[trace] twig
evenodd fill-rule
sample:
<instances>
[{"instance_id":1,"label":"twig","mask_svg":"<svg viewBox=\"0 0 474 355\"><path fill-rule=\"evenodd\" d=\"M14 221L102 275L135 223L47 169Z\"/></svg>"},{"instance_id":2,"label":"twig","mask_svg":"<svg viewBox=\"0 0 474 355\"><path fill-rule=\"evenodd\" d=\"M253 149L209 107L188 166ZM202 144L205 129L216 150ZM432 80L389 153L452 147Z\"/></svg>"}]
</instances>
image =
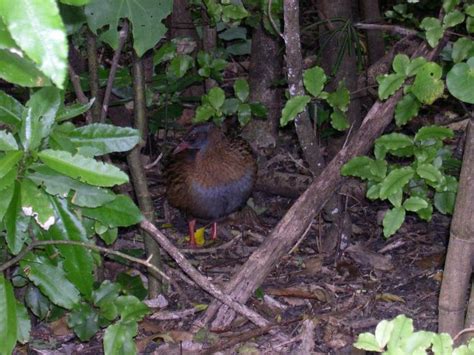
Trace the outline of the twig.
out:
<instances>
[{"instance_id":1,"label":"twig","mask_svg":"<svg viewBox=\"0 0 474 355\"><path fill-rule=\"evenodd\" d=\"M245 317L260 327L264 327L268 325L268 321L256 312L246 306L234 301L231 297L224 293L216 286L210 282L207 278L200 274L184 256L152 223L147 220L145 220L140 223L140 227L150 235L177 263L185 273L187 273L199 286L217 299Z\"/></svg>"},{"instance_id":2,"label":"twig","mask_svg":"<svg viewBox=\"0 0 474 355\"><path fill-rule=\"evenodd\" d=\"M223 244L216 247L207 248L195 249L181 249L179 250L183 253L190 254L205 254L217 252L217 251L227 249L240 239L242 237L242 233L240 233L240 234L236 236L231 240Z\"/></svg>"},{"instance_id":3,"label":"twig","mask_svg":"<svg viewBox=\"0 0 474 355\"><path fill-rule=\"evenodd\" d=\"M79 77L76 73L71 65L69 65L68 68L70 79L74 89L76 96L80 103L85 104L89 101L87 97L84 93L81 86ZM88 111L86 114L86 120L87 124L92 122L92 117L90 112Z\"/></svg>"},{"instance_id":4,"label":"twig","mask_svg":"<svg viewBox=\"0 0 474 355\"><path fill-rule=\"evenodd\" d=\"M161 152L157 158L151 163L144 166L144 169L147 170L151 169L152 168L157 165L162 158L163 156L163 152Z\"/></svg>"},{"instance_id":5,"label":"twig","mask_svg":"<svg viewBox=\"0 0 474 355\"><path fill-rule=\"evenodd\" d=\"M292 254L298 247L300 244L305 238L307 234L311 228L313 223L311 220L306 229L301 236L294 246L291 249L288 253L288 254Z\"/></svg>"},{"instance_id":6,"label":"twig","mask_svg":"<svg viewBox=\"0 0 474 355\"><path fill-rule=\"evenodd\" d=\"M272 26L276 33L284 40L284 36L278 28L272 16L271 12L272 0L269 0L268 3L268 9L267 7L268 15L269 19Z\"/></svg>"},{"instance_id":7,"label":"twig","mask_svg":"<svg viewBox=\"0 0 474 355\"><path fill-rule=\"evenodd\" d=\"M110 99L113 86L113 82L114 82L119 60L123 47L128 36L128 32L129 26L128 21L124 21L122 28L119 33L119 41L118 46L114 53L110 70L107 82L107 86L105 92L103 100L102 109L100 120L101 123L104 123L106 118Z\"/></svg>"},{"instance_id":8,"label":"twig","mask_svg":"<svg viewBox=\"0 0 474 355\"><path fill-rule=\"evenodd\" d=\"M406 36L416 35L419 33L415 30L414 30L399 26L387 25L377 24L373 24L355 23L353 27L366 30L380 30L386 32L390 32L395 33Z\"/></svg>"}]
</instances>

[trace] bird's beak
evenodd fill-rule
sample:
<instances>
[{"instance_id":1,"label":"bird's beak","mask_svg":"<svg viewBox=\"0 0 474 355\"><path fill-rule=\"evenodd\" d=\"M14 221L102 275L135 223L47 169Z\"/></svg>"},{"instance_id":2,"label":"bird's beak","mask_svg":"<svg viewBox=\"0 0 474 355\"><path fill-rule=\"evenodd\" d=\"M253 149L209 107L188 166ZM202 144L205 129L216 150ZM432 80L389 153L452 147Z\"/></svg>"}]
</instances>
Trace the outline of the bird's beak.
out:
<instances>
[{"instance_id":1,"label":"bird's beak","mask_svg":"<svg viewBox=\"0 0 474 355\"><path fill-rule=\"evenodd\" d=\"M173 150L172 155L174 155L191 147L190 146L187 142L182 142Z\"/></svg>"}]
</instances>

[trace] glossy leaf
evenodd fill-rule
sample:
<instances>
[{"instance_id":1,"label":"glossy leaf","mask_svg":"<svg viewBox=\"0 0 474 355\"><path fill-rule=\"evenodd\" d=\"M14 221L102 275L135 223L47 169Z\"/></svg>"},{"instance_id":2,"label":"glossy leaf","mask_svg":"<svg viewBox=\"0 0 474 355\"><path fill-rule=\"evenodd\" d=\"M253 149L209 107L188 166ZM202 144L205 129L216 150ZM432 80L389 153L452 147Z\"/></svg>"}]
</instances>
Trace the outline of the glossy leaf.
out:
<instances>
[{"instance_id":1,"label":"glossy leaf","mask_svg":"<svg viewBox=\"0 0 474 355\"><path fill-rule=\"evenodd\" d=\"M401 347L401 342L413 333L414 329L412 320L408 318L404 315L400 315L391 321L394 325L390 339L388 345L388 349L394 351L394 349Z\"/></svg>"},{"instance_id":2,"label":"glossy leaf","mask_svg":"<svg viewBox=\"0 0 474 355\"><path fill-rule=\"evenodd\" d=\"M407 68L407 75L410 76L416 75L423 65L427 63L427 60L423 57L415 57L410 63Z\"/></svg>"},{"instance_id":3,"label":"glossy leaf","mask_svg":"<svg viewBox=\"0 0 474 355\"><path fill-rule=\"evenodd\" d=\"M144 300L147 295L147 291L143 284L143 283L139 275L133 276L123 272L118 274L116 278L116 282L121 285L121 289L124 294L134 296L140 300Z\"/></svg>"},{"instance_id":4,"label":"glossy leaf","mask_svg":"<svg viewBox=\"0 0 474 355\"><path fill-rule=\"evenodd\" d=\"M387 75L376 77L379 84L378 93L379 98L382 100L386 99L397 91L402 86L406 79L406 75L402 74L385 74Z\"/></svg>"},{"instance_id":5,"label":"glossy leaf","mask_svg":"<svg viewBox=\"0 0 474 355\"><path fill-rule=\"evenodd\" d=\"M114 200L116 196L111 190L80 183L74 187L75 193L70 201L74 204L81 207L88 207L93 208L101 206L105 204Z\"/></svg>"},{"instance_id":6,"label":"glossy leaf","mask_svg":"<svg viewBox=\"0 0 474 355\"><path fill-rule=\"evenodd\" d=\"M37 287L30 284L27 288L25 296L25 301L28 307L31 311L37 317L41 320L45 319L50 311L50 306L51 304L47 298L41 293Z\"/></svg>"},{"instance_id":7,"label":"glossy leaf","mask_svg":"<svg viewBox=\"0 0 474 355\"><path fill-rule=\"evenodd\" d=\"M98 29L108 28L100 34L100 38L105 41L115 49L117 49L119 33L117 29L121 18L127 18L130 22L133 35L133 47L138 56L142 56L146 51L154 47L164 36L167 30L162 21L168 17L172 9L172 0L141 0L139 5L133 0L92 0L85 8L85 12L89 26L94 33L98 33Z\"/></svg>"},{"instance_id":8,"label":"glossy leaf","mask_svg":"<svg viewBox=\"0 0 474 355\"><path fill-rule=\"evenodd\" d=\"M18 335L17 326L17 320L16 299L11 283L0 273L0 337L2 340L0 343L0 354L11 354L16 344Z\"/></svg>"},{"instance_id":9,"label":"glossy leaf","mask_svg":"<svg viewBox=\"0 0 474 355\"><path fill-rule=\"evenodd\" d=\"M383 181L381 186L380 195L380 199L385 199L394 194L398 190L403 188L409 181L414 175L414 170L410 167L403 167L405 168L400 168L392 170Z\"/></svg>"},{"instance_id":10,"label":"glossy leaf","mask_svg":"<svg viewBox=\"0 0 474 355\"><path fill-rule=\"evenodd\" d=\"M435 192L434 199L434 204L437 210L443 214L452 214L454 211L455 204L456 198L456 193L447 191L445 192Z\"/></svg>"},{"instance_id":11,"label":"glossy leaf","mask_svg":"<svg viewBox=\"0 0 474 355\"><path fill-rule=\"evenodd\" d=\"M16 304L17 324L17 341L23 344L27 343L30 339L31 324L30 315L27 311L23 303L17 300Z\"/></svg>"},{"instance_id":12,"label":"glossy leaf","mask_svg":"<svg viewBox=\"0 0 474 355\"><path fill-rule=\"evenodd\" d=\"M265 105L261 103L250 103L250 106L252 114L253 115L257 117L263 118L267 117L267 109Z\"/></svg>"},{"instance_id":13,"label":"glossy leaf","mask_svg":"<svg viewBox=\"0 0 474 355\"><path fill-rule=\"evenodd\" d=\"M13 53L5 49L0 49L0 78L1 78L11 83L26 87L34 87L50 85L50 81L36 66L32 61L27 58L23 57L16 53Z\"/></svg>"},{"instance_id":14,"label":"glossy leaf","mask_svg":"<svg viewBox=\"0 0 474 355\"><path fill-rule=\"evenodd\" d=\"M408 67L410 63L410 59L409 58L406 54L397 54L394 58L392 65L393 69L394 69L395 73L400 74L408 75Z\"/></svg>"},{"instance_id":15,"label":"glossy leaf","mask_svg":"<svg viewBox=\"0 0 474 355\"><path fill-rule=\"evenodd\" d=\"M366 156L360 156L352 159L341 167L341 175L346 176L355 176L366 180L373 178L373 174L370 170L370 167L373 161L374 160Z\"/></svg>"},{"instance_id":16,"label":"glossy leaf","mask_svg":"<svg viewBox=\"0 0 474 355\"><path fill-rule=\"evenodd\" d=\"M422 104L417 100L415 96L409 93L403 97L397 104L395 110L395 120L398 127L402 126L409 122L412 118L418 115L419 110Z\"/></svg>"},{"instance_id":17,"label":"glossy leaf","mask_svg":"<svg viewBox=\"0 0 474 355\"><path fill-rule=\"evenodd\" d=\"M338 109L336 109L331 113L330 117L331 121L331 126L335 129L339 131L344 131L350 127L350 125L348 120L344 113Z\"/></svg>"},{"instance_id":18,"label":"glossy leaf","mask_svg":"<svg viewBox=\"0 0 474 355\"><path fill-rule=\"evenodd\" d=\"M225 94L223 90L219 87L213 87L206 96L207 100L212 107L217 110L219 110L223 104L225 99Z\"/></svg>"},{"instance_id":19,"label":"glossy leaf","mask_svg":"<svg viewBox=\"0 0 474 355\"><path fill-rule=\"evenodd\" d=\"M426 38L430 46L434 48L439 42L439 41L442 37L444 32L441 23L438 19L431 17L425 17L422 21L420 25L420 27L426 31Z\"/></svg>"},{"instance_id":20,"label":"glossy leaf","mask_svg":"<svg viewBox=\"0 0 474 355\"><path fill-rule=\"evenodd\" d=\"M97 124L91 124L77 128L69 134L71 142L77 147L88 147L95 151L95 155L102 155L114 152L123 152L132 149L140 140L139 132L135 129L124 127L120 127L112 125L96 123Z\"/></svg>"},{"instance_id":21,"label":"glossy leaf","mask_svg":"<svg viewBox=\"0 0 474 355\"><path fill-rule=\"evenodd\" d=\"M463 22L464 22L465 16L463 13L458 10L454 10L446 14L443 20L443 27L446 28L450 28L455 26Z\"/></svg>"},{"instance_id":22,"label":"glossy leaf","mask_svg":"<svg viewBox=\"0 0 474 355\"><path fill-rule=\"evenodd\" d=\"M10 186L1 189L0 192L0 225L5 215L10 207L11 200L12 200L15 189L15 188L12 183Z\"/></svg>"},{"instance_id":23,"label":"glossy leaf","mask_svg":"<svg viewBox=\"0 0 474 355\"><path fill-rule=\"evenodd\" d=\"M156 52L153 57L153 64L156 65L160 64L164 62L169 61L175 57L176 55L176 44L172 42L167 42L162 45L159 48ZM197 58L199 63L200 54L198 53L198 54ZM198 63L202 66L204 64ZM205 52L199 52L203 54Z\"/></svg>"},{"instance_id":24,"label":"glossy leaf","mask_svg":"<svg viewBox=\"0 0 474 355\"><path fill-rule=\"evenodd\" d=\"M56 117L56 121L61 122L81 115L88 111L92 106L95 100L96 99L92 99L87 103L85 104L77 103L66 106L61 107L58 111Z\"/></svg>"},{"instance_id":25,"label":"glossy leaf","mask_svg":"<svg viewBox=\"0 0 474 355\"><path fill-rule=\"evenodd\" d=\"M446 79L447 86L449 91L453 96L462 101L467 103L474 104L474 88L473 84L474 80L474 57L472 57L465 63L459 63L455 65L448 73Z\"/></svg>"},{"instance_id":26,"label":"glossy leaf","mask_svg":"<svg viewBox=\"0 0 474 355\"><path fill-rule=\"evenodd\" d=\"M64 259L64 269L68 278L82 294L89 298L91 297L94 278L93 277L94 262L90 250L79 246L69 245L56 245ZM83 242L87 242L88 240L85 230L80 220L75 213L70 210L65 199L55 198L51 199L55 210L55 214L57 218L57 223L51 229L48 234L53 240L67 240Z\"/></svg>"},{"instance_id":27,"label":"glossy leaf","mask_svg":"<svg viewBox=\"0 0 474 355\"><path fill-rule=\"evenodd\" d=\"M16 99L11 96L7 95L4 91L0 91L0 122L2 122L13 126L18 129L21 125L22 119L22 113L24 108L22 104L17 101Z\"/></svg>"},{"instance_id":28,"label":"glossy leaf","mask_svg":"<svg viewBox=\"0 0 474 355\"><path fill-rule=\"evenodd\" d=\"M383 226L384 236L387 238L394 234L401 226L404 221L406 213L403 207L396 207L386 212L383 222Z\"/></svg>"},{"instance_id":29,"label":"glossy leaf","mask_svg":"<svg viewBox=\"0 0 474 355\"><path fill-rule=\"evenodd\" d=\"M194 62L192 57L188 55L178 55L172 59L167 69L167 75L171 78L175 80L183 77L193 65L193 61Z\"/></svg>"},{"instance_id":30,"label":"glossy leaf","mask_svg":"<svg viewBox=\"0 0 474 355\"><path fill-rule=\"evenodd\" d=\"M216 110L209 104L203 104L196 109L196 114L194 119L193 120L194 123L199 123L206 122L212 117L216 114Z\"/></svg>"},{"instance_id":31,"label":"glossy leaf","mask_svg":"<svg viewBox=\"0 0 474 355\"><path fill-rule=\"evenodd\" d=\"M374 151L377 159L384 159L387 152L395 152L401 149L413 146L413 139L406 135L398 133L390 133L392 134L387 134L380 137L375 141Z\"/></svg>"},{"instance_id":32,"label":"glossy leaf","mask_svg":"<svg viewBox=\"0 0 474 355\"><path fill-rule=\"evenodd\" d=\"M247 99L249 95L249 85L247 81L247 80L239 78L234 83L234 92L236 96L241 102L245 102Z\"/></svg>"},{"instance_id":33,"label":"glossy leaf","mask_svg":"<svg viewBox=\"0 0 474 355\"><path fill-rule=\"evenodd\" d=\"M393 332L394 325L393 323L386 320L383 320L377 324L375 331L375 337L377 341L377 344L382 348L384 348L388 342L391 336L392 330Z\"/></svg>"},{"instance_id":34,"label":"glossy leaf","mask_svg":"<svg viewBox=\"0 0 474 355\"><path fill-rule=\"evenodd\" d=\"M450 129L445 127L435 126L425 126L421 128L420 128L415 136L415 141L419 142L429 140L435 139L436 140L443 140L447 138L451 138L454 137L454 132Z\"/></svg>"},{"instance_id":35,"label":"glossy leaf","mask_svg":"<svg viewBox=\"0 0 474 355\"><path fill-rule=\"evenodd\" d=\"M24 154L20 151L7 151L0 159L0 178L4 176L20 161Z\"/></svg>"},{"instance_id":36,"label":"glossy leaf","mask_svg":"<svg viewBox=\"0 0 474 355\"><path fill-rule=\"evenodd\" d=\"M4 217L4 224L7 232L6 237L8 247L12 254L17 255L21 250L27 237L26 232L28 225L28 220L25 216L21 214L21 201L20 184L17 181L13 186L13 195L9 207L8 207Z\"/></svg>"},{"instance_id":37,"label":"glossy leaf","mask_svg":"<svg viewBox=\"0 0 474 355\"><path fill-rule=\"evenodd\" d=\"M77 154L73 156L69 153L64 151L56 151L48 149L38 153L38 157L48 166L52 169L71 177L96 186L104 186L108 187L128 182L128 176L113 165L100 162L90 158L87 158Z\"/></svg>"},{"instance_id":38,"label":"glossy leaf","mask_svg":"<svg viewBox=\"0 0 474 355\"><path fill-rule=\"evenodd\" d=\"M295 96L291 98L286 102L285 106L282 111L282 115L280 119L280 126L286 126L289 122L294 120L297 116L297 115L305 110L306 105L310 102L311 98L305 95L306 96Z\"/></svg>"},{"instance_id":39,"label":"glossy leaf","mask_svg":"<svg viewBox=\"0 0 474 355\"><path fill-rule=\"evenodd\" d=\"M66 35L64 27L56 1L52 0L16 0L14 5L8 0L0 0L0 12L6 25L15 41L26 54L39 66L40 70L48 76L58 87L62 88L67 72L67 59L68 49Z\"/></svg>"},{"instance_id":40,"label":"glossy leaf","mask_svg":"<svg viewBox=\"0 0 474 355\"><path fill-rule=\"evenodd\" d=\"M467 58L474 55L474 41L471 39L467 37L461 37L455 42L454 42L452 50L452 58L454 62L455 63L459 63L466 59Z\"/></svg>"},{"instance_id":41,"label":"glossy leaf","mask_svg":"<svg viewBox=\"0 0 474 355\"><path fill-rule=\"evenodd\" d=\"M445 178L444 177L440 170L431 164L422 164L417 167L416 173L422 178L429 181L430 182L440 184L444 183Z\"/></svg>"},{"instance_id":42,"label":"glossy leaf","mask_svg":"<svg viewBox=\"0 0 474 355\"><path fill-rule=\"evenodd\" d=\"M68 320L68 326L73 329L75 334L79 337L80 340L84 342L90 340L97 332L100 328L99 323L99 316L95 310L88 304L82 303L74 308L70 314Z\"/></svg>"},{"instance_id":43,"label":"glossy leaf","mask_svg":"<svg viewBox=\"0 0 474 355\"><path fill-rule=\"evenodd\" d=\"M32 95L26 104L26 108L31 108L31 115L39 121L38 129L39 131L39 138L41 139L49 136L51 132L51 128L55 121L56 114L59 108L61 99L59 90L54 87L46 87L39 90Z\"/></svg>"},{"instance_id":44,"label":"glossy leaf","mask_svg":"<svg viewBox=\"0 0 474 355\"><path fill-rule=\"evenodd\" d=\"M338 109L343 112L346 112L350 101L350 93L342 81L341 81L338 86L337 90L328 94L327 100L328 104L334 109Z\"/></svg>"},{"instance_id":45,"label":"glossy leaf","mask_svg":"<svg viewBox=\"0 0 474 355\"><path fill-rule=\"evenodd\" d=\"M238 119L241 126L244 126L250 122L252 114L250 105L246 103L242 103L239 105L238 112Z\"/></svg>"},{"instance_id":46,"label":"glossy leaf","mask_svg":"<svg viewBox=\"0 0 474 355\"><path fill-rule=\"evenodd\" d=\"M29 179L21 179L21 206L23 213L27 216L31 216L35 219L39 226L45 230L48 230L56 221L54 214L53 208L49 199L49 198L42 189L37 186Z\"/></svg>"},{"instance_id":47,"label":"glossy leaf","mask_svg":"<svg viewBox=\"0 0 474 355\"><path fill-rule=\"evenodd\" d=\"M19 263L24 270L26 275L54 304L67 309L71 309L79 302L80 298L79 293L72 283L68 281L63 270L58 266L54 266L47 258L30 256Z\"/></svg>"},{"instance_id":48,"label":"glossy leaf","mask_svg":"<svg viewBox=\"0 0 474 355\"><path fill-rule=\"evenodd\" d=\"M140 211L129 197L122 195L120 195L111 202L96 208L83 208L82 210L84 215L90 218L97 220L106 225L112 228L115 227L124 227L133 225L139 223L143 218Z\"/></svg>"},{"instance_id":49,"label":"glossy leaf","mask_svg":"<svg viewBox=\"0 0 474 355\"><path fill-rule=\"evenodd\" d=\"M403 206L404 210L415 212L421 209L429 207L428 206L428 204L426 200L415 196L416 197L411 197L404 201Z\"/></svg>"},{"instance_id":50,"label":"glossy leaf","mask_svg":"<svg viewBox=\"0 0 474 355\"><path fill-rule=\"evenodd\" d=\"M0 150L3 151L7 151L18 150L18 146L16 141L13 135L9 132L4 130L0 130Z\"/></svg>"},{"instance_id":51,"label":"glossy leaf","mask_svg":"<svg viewBox=\"0 0 474 355\"><path fill-rule=\"evenodd\" d=\"M318 97L321 92L322 91L327 80L327 77L323 69L317 66L306 70L305 70L303 74L303 79L304 85L307 91L314 97Z\"/></svg>"},{"instance_id":52,"label":"glossy leaf","mask_svg":"<svg viewBox=\"0 0 474 355\"><path fill-rule=\"evenodd\" d=\"M434 354L452 354L453 346L453 341L450 335L446 333L443 333L439 334L435 334L432 340L432 350Z\"/></svg>"},{"instance_id":53,"label":"glossy leaf","mask_svg":"<svg viewBox=\"0 0 474 355\"><path fill-rule=\"evenodd\" d=\"M434 101L441 97L444 91L444 84L441 79L442 73L442 69L437 63L429 62L422 66L418 72L416 76L413 84L410 90L417 98L422 103L431 105Z\"/></svg>"},{"instance_id":54,"label":"glossy leaf","mask_svg":"<svg viewBox=\"0 0 474 355\"><path fill-rule=\"evenodd\" d=\"M138 327L135 322L118 322L114 324L109 326L105 331L103 342L104 342L104 350L106 355L120 354L125 355L135 355L137 351L134 339L133 339L137 334Z\"/></svg>"}]
</instances>

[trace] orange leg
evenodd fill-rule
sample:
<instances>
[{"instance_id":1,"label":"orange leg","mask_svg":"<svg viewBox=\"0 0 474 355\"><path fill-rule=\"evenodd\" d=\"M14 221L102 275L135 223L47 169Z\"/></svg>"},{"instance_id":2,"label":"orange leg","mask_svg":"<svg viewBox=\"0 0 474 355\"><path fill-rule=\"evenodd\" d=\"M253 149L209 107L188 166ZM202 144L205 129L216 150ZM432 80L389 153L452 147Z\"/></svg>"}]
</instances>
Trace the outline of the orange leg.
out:
<instances>
[{"instance_id":1,"label":"orange leg","mask_svg":"<svg viewBox=\"0 0 474 355\"><path fill-rule=\"evenodd\" d=\"M215 240L217 239L217 224L215 221L212 225L211 232L212 239Z\"/></svg>"},{"instance_id":2,"label":"orange leg","mask_svg":"<svg viewBox=\"0 0 474 355\"><path fill-rule=\"evenodd\" d=\"M196 247L195 232L195 230L196 220L194 219L188 221L188 230L190 238L190 243L192 247Z\"/></svg>"}]
</instances>

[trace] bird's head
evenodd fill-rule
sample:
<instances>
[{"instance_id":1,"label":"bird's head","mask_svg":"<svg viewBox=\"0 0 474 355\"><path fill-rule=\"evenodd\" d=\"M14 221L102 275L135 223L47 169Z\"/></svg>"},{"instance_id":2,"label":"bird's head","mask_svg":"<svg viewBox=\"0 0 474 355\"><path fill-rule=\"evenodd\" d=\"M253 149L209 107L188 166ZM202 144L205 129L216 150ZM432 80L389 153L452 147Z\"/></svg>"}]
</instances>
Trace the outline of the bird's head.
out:
<instances>
[{"instance_id":1,"label":"bird's head","mask_svg":"<svg viewBox=\"0 0 474 355\"><path fill-rule=\"evenodd\" d=\"M174 149L173 154L176 154L182 151L187 150L195 150L202 151L206 149L210 143L219 136L220 131L214 124L210 123L198 125L192 127L185 136L179 145Z\"/></svg>"}]
</instances>

